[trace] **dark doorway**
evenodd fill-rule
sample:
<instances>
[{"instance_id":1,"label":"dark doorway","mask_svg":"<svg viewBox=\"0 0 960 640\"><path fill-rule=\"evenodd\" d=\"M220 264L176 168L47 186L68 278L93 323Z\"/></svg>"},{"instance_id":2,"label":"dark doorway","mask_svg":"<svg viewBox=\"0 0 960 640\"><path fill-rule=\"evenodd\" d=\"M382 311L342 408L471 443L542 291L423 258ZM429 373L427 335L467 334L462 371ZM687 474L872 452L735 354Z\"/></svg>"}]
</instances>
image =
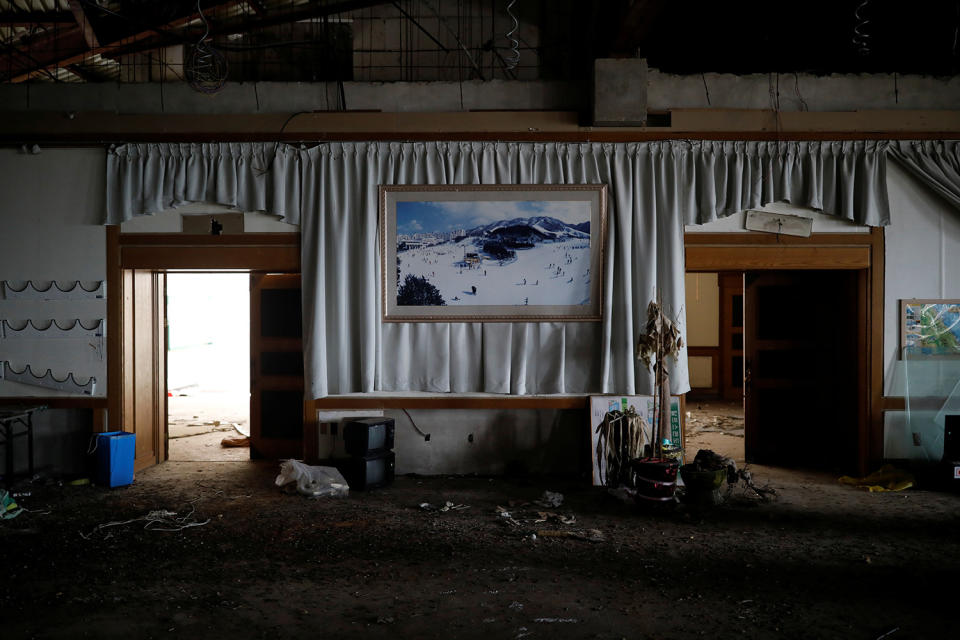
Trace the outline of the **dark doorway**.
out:
<instances>
[{"instance_id":1,"label":"dark doorway","mask_svg":"<svg viewBox=\"0 0 960 640\"><path fill-rule=\"evenodd\" d=\"M856 459L858 427L858 312L857 273L852 271L769 271L745 273L744 308L745 452L747 461L761 464L838 470L847 467Z\"/></svg>"}]
</instances>

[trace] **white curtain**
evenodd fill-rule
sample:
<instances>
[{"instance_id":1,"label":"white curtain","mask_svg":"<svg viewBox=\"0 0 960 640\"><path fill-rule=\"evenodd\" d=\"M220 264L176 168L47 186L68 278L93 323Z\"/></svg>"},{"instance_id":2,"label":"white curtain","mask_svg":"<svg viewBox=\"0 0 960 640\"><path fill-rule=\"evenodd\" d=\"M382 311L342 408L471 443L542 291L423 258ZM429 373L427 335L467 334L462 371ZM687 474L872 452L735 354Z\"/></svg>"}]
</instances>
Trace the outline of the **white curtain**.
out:
<instances>
[{"instance_id":1,"label":"white curtain","mask_svg":"<svg viewBox=\"0 0 960 640\"><path fill-rule=\"evenodd\" d=\"M862 142L667 142L620 144L500 143L484 142L372 143L324 143L307 149L275 144L197 145L128 145L108 154L108 223L192 201L212 201L247 210L265 210L302 226L305 356L313 396L374 391L488 392L516 394L579 393L650 393L652 375L634 358L634 346L644 324L646 306L659 290L665 306L684 326L683 225L707 221L771 201L787 201L871 225L888 223L882 143ZM604 259L603 321L596 323L380 323L377 185L385 184L578 184L609 184L608 227ZM684 352L671 373L672 391L679 394L689 389Z\"/></svg>"},{"instance_id":2,"label":"white curtain","mask_svg":"<svg viewBox=\"0 0 960 640\"><path fill-rule=\"evenodd\" d=\"M960 144L956 141L899 141L890 145L890 155L912 174L958 209L960 209Z\"/></svg>"}]
</instances>

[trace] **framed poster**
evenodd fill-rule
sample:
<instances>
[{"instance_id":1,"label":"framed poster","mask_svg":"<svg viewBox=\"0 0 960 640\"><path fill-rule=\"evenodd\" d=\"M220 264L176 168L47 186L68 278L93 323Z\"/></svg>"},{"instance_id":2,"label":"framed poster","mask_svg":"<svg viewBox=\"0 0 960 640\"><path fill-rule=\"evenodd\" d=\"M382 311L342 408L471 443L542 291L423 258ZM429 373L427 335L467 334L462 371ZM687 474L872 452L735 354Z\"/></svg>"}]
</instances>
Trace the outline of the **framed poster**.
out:
<instances>
[{"instance_id":1,"label":"framed poster","mask_svg":"<svg viewBox=\"0 0 960 640\"><path fill-rule=\"evenodd\" d=\"M906 299L901 301L901 327L900 340L902 357L921 357L926 358L949 357L960 357L960 299Z\"/></svg>"},{"instance_id":2,"label":"framed poster","mask_svg":"<svg viewBox=\"0 0 960 640\"><path fill-rule=\"evenodd\" d=\"M581 321L600 321L607 192L606 185L484 185L438 186L380 186L380 223L383 320L387 322L438 321L444 322Z\"/></svg>"}]
</instances>

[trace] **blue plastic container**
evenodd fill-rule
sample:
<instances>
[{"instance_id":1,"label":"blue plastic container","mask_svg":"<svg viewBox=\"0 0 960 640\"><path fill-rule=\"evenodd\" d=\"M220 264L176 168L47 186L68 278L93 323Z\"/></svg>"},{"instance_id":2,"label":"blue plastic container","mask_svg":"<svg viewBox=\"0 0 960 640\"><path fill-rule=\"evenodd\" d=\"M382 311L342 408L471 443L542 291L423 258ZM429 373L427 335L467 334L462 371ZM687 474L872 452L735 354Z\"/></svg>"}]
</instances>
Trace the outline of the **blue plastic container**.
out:
<instances>
[{"instance_id":1,"label":"blue plastic container","mask_svg":"<svg viewBox=\"0 0 960 640\"><path fill-rule=\"evenodd\" d=\"M97 456L97 484L112 487L132 485L134 474L135 442L135 434L121 431L98 433L96 450Z\"/></svg>"}]
</instances>

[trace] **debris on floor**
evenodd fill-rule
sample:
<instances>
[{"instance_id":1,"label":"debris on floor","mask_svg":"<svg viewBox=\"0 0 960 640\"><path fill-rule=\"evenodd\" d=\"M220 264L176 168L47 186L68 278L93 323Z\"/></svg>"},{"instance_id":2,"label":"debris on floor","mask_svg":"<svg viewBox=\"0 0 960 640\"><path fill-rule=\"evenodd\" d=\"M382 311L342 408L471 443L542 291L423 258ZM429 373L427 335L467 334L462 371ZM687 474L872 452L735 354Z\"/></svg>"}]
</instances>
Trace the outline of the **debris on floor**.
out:
<instances>
[{"instance_id":1,"label":"debris on floor","mask_svg":"<svg viewBox=\"0 0 960 640\"><path fill-rule=\"evenodd\" d=\"M241 448L250 446L250 437L245 437L231 438L223 438L221 441L221 446L225 448Z\"/></svg>"},{"instance_id":2,"label":"debris on floor","mask_svg":"<svg viewBox=\"0 0 960 640\"><path fill-rule=\"evenodd\" d=\"M595 529L588 529L586 530L538 530L536 533L537 536L545 538L570 538L593 542L604 542L606 538L602 531Z\"/></svg>"},{"instance_id":3,"label":"debris on floor","mask_svg":"<svg viewBox=\"0 0 960 640\"><path fill-rule=\"evenodd\" d=\"M420 503L418 506L420 510L435 512L444 512L465 510L470 508L470 505L462 504L456 504L449 501L445 501L444 505L440 507L427 502Z\"/></svg>"},{"instance_id":4,"label":"debris on floor","mask_svg":"<svg viewBox=\"0 0 960 640\"><path fill-rule=\"evenodd\" d=\"M89 540L96 534L106 529L138 522L145 522L143 528L151 531L175 532L190 528L203 526L209 523L210 519L200 521L194 518L194 510L191 506L190 511L181 516L177 512L168 510L153 510L142 516L121 521L113 521L97 525L89 534L79 533L84 540ZM106 539L112 537L112 532L108 532L103 538Z\"/></svg>"},{"instance_id":5,"label":"debris on floor","mask_svg":"<svg viewBox=\"0 0 960 640\"><path fill-rule=\"evenodd\" d=\"M20 515L23 510L6 490L0 490L0 519L12 519Z\"/></svg>"},{"instance_id":6,"label":"debris on floor","mask_svg":"<svg viewBox=\"0 0 960 640\"><path fill-rule=\"evenodd\" d=\"M281 462L280 472L275 481L276 485L288 491L292 490L310 497L337 497L346 496L349 492L349 485L339 470L334 467L314 466L307 465L298 460L291 459Z\"/></svg>"},{"instance_id":7,"label":"debris on floor","mask_svg":"<svg viewBox=\"0 0 960 640\"><path fill-rule=\"evenodd\" d=\"M841 484L850 485L871 492L901 491L913 487L915 483L913 475L892 465L886 464L876 471L862 478L856 478L849 476L842 476L838 480Z\"/></svg>"},{"instance_id":8,"label":"debris on floor","mask_svg":"<svg viewBox=\"0 0 960 640\"><path fill-rule=\"evenodd\" d=\"M543 507L554 508L558 507L563 503L564 497L561 493L545 490L543 494L539 500L533 501L537 504Z\"/></svg>"}]
</instances>

